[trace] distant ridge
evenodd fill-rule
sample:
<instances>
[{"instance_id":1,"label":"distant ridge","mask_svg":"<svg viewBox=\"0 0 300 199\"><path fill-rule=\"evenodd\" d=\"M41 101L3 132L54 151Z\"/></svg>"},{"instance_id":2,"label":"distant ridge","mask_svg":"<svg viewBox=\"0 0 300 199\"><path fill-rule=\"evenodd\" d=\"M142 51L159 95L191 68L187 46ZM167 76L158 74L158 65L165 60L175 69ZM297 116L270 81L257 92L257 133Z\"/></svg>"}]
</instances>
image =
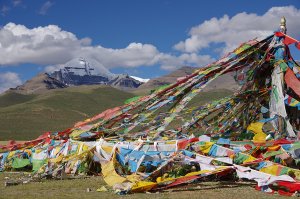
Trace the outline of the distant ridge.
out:
<instances>
[{"instance_id":1,"label":"distant ridge","mask_svg":"<svg viewBox=\"0 0 300 199\"><path fill-rule=\"evenodd\" d=\"M60 89L65 88L68 86L66 85L60 81L52 77L45 73L41 73L34 77L30 80L26 81L23 85L17 86L16 88L12 88L7 91L7 92L12 91L23 94L40 94L52 89Z\"/></svg>"},{"instance_id":2,"label":"distant ridge","mask_svg":"<svg viewBox=\"0 0 300 199\"><path fill-rule=\"evenodd\" d=\"M61 68L56 70L50 74L50 76L60 81L69 86L92 85L110 85L117 88L122 89L130 89L138 87L144 83L143 79L139 78L138 77L134 78L126 74L113 74L106 68L96 60L91 58L87 59L81 58L76 58L71 60L65 64Z\"/></svg>"},{"instance_id":3,"label":"distant ridge","mask_svg":"<svg viewBox=\"0 0 300 199\"><path fill-rule=\"evenodd\" d=\"M151 79L147 82L139 87L137 90L138 91L145 91L145 90L149 91L149 90L157 88L157 87L169 84L171 84L177 81L178 78L186 76L192 74L193 72L196 68L187 66L185 66L181 68L172 72L171 73L157 78Z\"/></svg>"},{"instance_id":4,"label":"distant ridge","mask_svg":"<svg viewBox=\"0 0 300 199\"><path fill-rule=\"evenodd\" d=\"M190 75L198 68L188 66L184 66L174 71L169 74L156 78L150 80L136 89L135 93L146 93L160 86L166 85L174 83L179 79L186 76ZM218 78L210 83L203 91L209 91L223 89L224 89L232 91L238 90L239 86L234 79L234 73L228 73Z\"/></svg>"},{"instance_id":5,"label":"distant ridge","mask_svg":"<svg viewBox=\"0 0 300 199\"><path fill-rule=\"evenodd\" d=\"M106 85L111 86L118 89L125 90L135 89L146 82L147 80L137 77L124 74L114 74L102 66L97 66L97 68L93 68L88 62L88 66L85 70L85 63L82 58L78 59L73 59L66 63L62 69L58 69L52 73L41 73L31 79L26 81L23 85L18 86L15 88L10 88L7 92L13 92L23 94L41 94L53 89L63 89L69 87L85 85ZM94 65L98 63L95 60L91 59L89 61ZM71 70L75 68L77 70L78 74ZM96 72L91 73L90 70ZM88 74L86 74L88 68Z\"/></svg>"},{"instance_id":6,"label":"distant ridge","mask_svg":"<svg viewBox=\"0 0 300 199\"><path fill-rule=\"evenodd\" d=\"M144 94L149 94L150 90L162 85L169 84L176 82L178 78L192 74L195 68L191 67L183 67L165 76L150 80L136 89L130 90L121 88L123 84L130 83L135 83L136 80L132 81L129 75L117 76L111 81L110 85L97 85L67 86L61 82L53 78L46 74L40 74L14 89L11 89L0 96L0 139L5 140L12 139L23 140L32 139L47 131L63 130L71 126L76 122L84 119L109 108L121 105L128 99L140 94L141 88L145 87ZM210 100L216 99L233 94L228 88L232 88L224 81L227 81L235 84L233 77L229 75L228 80L226 79L221 82L216 81L215 88L212 81L211 91L201 93L195 99L190 102L189 106L197 106ZM226 89L217 89L220 87L224 87L225 84ZM130 82L126 82L129 78ZM126 91L134 91L132 92L124 92Z\"/></svg>"}]
</instances>

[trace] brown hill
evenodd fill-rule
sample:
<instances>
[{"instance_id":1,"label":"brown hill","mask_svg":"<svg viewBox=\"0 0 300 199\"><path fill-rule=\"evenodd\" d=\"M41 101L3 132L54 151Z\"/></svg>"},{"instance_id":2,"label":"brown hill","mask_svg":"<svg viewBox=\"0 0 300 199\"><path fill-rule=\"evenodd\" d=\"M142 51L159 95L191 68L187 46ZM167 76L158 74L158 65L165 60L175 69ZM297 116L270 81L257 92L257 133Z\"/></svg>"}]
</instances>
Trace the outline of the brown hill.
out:
<instances>
[{"instance_id":1,"label":"brown hill","mask_svg":"<svg viewBox=\"0 0 300 199\"><path fill-rule=\"evenodd\" d=\"M12 88L7 92L12 91L22 94L39 94L44 93L49 90L52 89L57 89L66 88L67 86L63 83L59 81L54 78L50 77L49 75L45 73L41 73L31 79L27 81L22 85L15 87L17 88Z\"/></svg>"},{"instance_id":2,"label":"brown hill","mask_svg":"<svg viewBox=\"0 0 300 199\"><path fill-rule=\"evenodd\" d=\"M134 92L136 93L143 94L147 93L156 88L165 85L175 83L178 79L179 78L184 77L193 73L196 69L197 68L193 67L186 66L174 71L167 75L153 79L150 80L146 83L137 88ZM235 81L232 73L228 73L230 74L221 75L223 76L219 77L208 85L204 90L205 91L224 89L228 90L233 91L237 90L239 87L237 83Z\"/></svg>"}]
</instances>

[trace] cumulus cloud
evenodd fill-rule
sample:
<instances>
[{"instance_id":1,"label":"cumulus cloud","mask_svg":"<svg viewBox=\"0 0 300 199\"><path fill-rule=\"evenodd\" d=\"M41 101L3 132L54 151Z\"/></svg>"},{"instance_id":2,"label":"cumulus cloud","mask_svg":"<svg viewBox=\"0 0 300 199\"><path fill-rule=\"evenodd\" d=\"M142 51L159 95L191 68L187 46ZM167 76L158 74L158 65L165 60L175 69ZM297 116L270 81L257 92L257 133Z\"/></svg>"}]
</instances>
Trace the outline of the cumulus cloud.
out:
<instances>
[{"instance_id":1,"label":"cumulus cloud","mask_svg":"<svg viewBox=\"0 0 300 199\"><path fill-rule=\"evenodd\" d=\"M298 22L300 17L300 10L292 6L285 7L274 7L270 9L263 15L242 12L230 17L227 14L220 18L212 18L190 29L188 38L175 44L174 48L178 52L168 53L161 53L155 45L133 42L122 48L116 49L104 47L100 45L91 45L91 38L79 38L73 33L66 31L55 25L50 25L42 27L28 28L26 26L10 23L0 28L0 66L8 66L29 63L46 66L46 72L52 72L63 67L70 60L82 57L94 60L96 67L96 71L102 72L108 69L117 67L132 68L144 66L160 65L163 70L173 70L185 65L196 66L201 67L216 60L209 55L202 55L201 50L209 47L213 44L220 44L214 52L222 54L237 47L240 43L256 37L264 37L273 33L279 26L280 18L285 15L287 22L288 34L297 38L300 36L300 23ZM5 73L0 73L0 93L9 88L14 87L22 83L17 73L7 72ZM46 14L49 8L53 7L53 2L48 1L43 4L38 14ZM4 16L9 11L9 7L2 6L0 9L0 14ZM15 0L13 4L17 6L21 4L22 0Z\"/></svg>"},{"instance_id":2,"label":"cumulus cloud","mask_svg":"<svg viewBox=\"0 0 300 199\"><path fill-rule=\"evenodd\" d=\"M109 69L110 68L122 67L127 68L134 68L140 66L149 66L157 64L161 65L161 69L171 71L183 66L189 65L190 66L203 66L215 60L211 56L207 55L199 55L195 53L185 53L178 56L173 55L159 52L156 47L150 44L132 43L125 48L121 49L110 49L104 48L100 46L94 47L86 47L79 50L76 54L80 57L84 57L88 60L94 60L95 67L96 65L96 70L99 69L98 71L102 71L104 67ZM65 64L58 64L45 67L47 72L52 72L57 70L63 68Z\"/></svg>"},{"instance_id":3,"label":"cumulus cloud","mask_svg":"<svg viewBox=\"0 0 300 199\"><path fill-rule=\"evenodd\" d=\"M118 49L106 48L100 45L92 46L90 38L77 38L75 34L63 30L55 25L50 25L43 27L39 27L30 29L22 25L18 25L13 23L9 23L0 30L0 65L15 65L25 63L29 63L45 65L50 65L45 69L49 72L60 68L68 61L74 58L83 57L93 59L97 61L99 66L107 68L113 68L117 67L132 68L140 66L149 66L159 64L165 69L171 70L179 67L183 65L192 64L203 65L212 59L208 55L186 54L176 56L160 52L153 44L145 44L133 42L123 48Z\"/></svg>"},{"instance_id":4,"label":"cumulus cloud","mask_svg":"<svg viewBox=\"0 0 300 199\"><path fill-rule=\"evenodd\" d=\"M50 25L42 27L30 28L12 23L9 23L0 29L0 66L3 65L7 66L28 63L37 64L45 66L48 72L61 68L65 63L72 59L81 57L90 58L96 60L101 71L104 67L108 69L119 67L130 68L145 66L160 65L163 70L173 70L185 65L198 66L203 66L215 60L211 56L201 54L202 49L207 48L216 43L220 44L215 52L222 54L237 47L240 43L256 37L266 36L270 34L278 28L281 16L285 16L287 20L288 34L297 38L300 34L300 24L297 22L300 17L300 11L291 5L287 7L274 7L270 9L263 15L251 14L243 12L231 17L225 15L220 18L212 18L190 29L189 34L189 38L176 44L174 48L179 51L170 53L161 53L155 45L133 42L122 48L116 49L104 47L100 45L92 45L91 38L79 38L73 33L66 31L55 25Z\"/></svg>"},{"instance_id":5,"label":"cumulus cloud","mask_svg":"<svg viewBox=\"0 0 300 199\"><path fill-rule=\"evenodd\" d=\"M49 64L57 64L66 62L72 58L75 51L91 43L89 38L78 39L73 33L61 30L58 26L54 25L49 25L44 27L40 27L29 29L22 25L17 25L13 23L9 23L0 30L0 65L16 65L22 63L30 63L46 65Z\"/></svg>"},{"instance_id":6,"label":"cumulus cloud","mask_svg":"<svg viewBox=\"0 0 300 199\"><path fill-rule=\"evenodd\" d=\"M46 1L41 7L38 13L42 15L46 15L48 11L54 4L54 3L50 1Z\"/></svg>"},{"instance_id":7,"label":"cumulus cloud","mask_svg":"<svg viewBox=\"0 0 300 199\"><path fill-rule=\"evenodd\" d=\"M90 47L84 47L80 49L81 50L76 53L82 57L90 57L96 59L106 67L108 68L121 67L130 68L139 66L143 65L148 66L157 63L157 56L160 54L156 47L150 44L135 43L131 43L126 47L121 49L117 49L105 48L101 46Z\"/></svg>"},{"instance_id":8,"label":"cumulus cloud","mask_svg":"<svg viewBox=\"0 0 300 199\"><path fill-rule=\"evenodd\" d=\"M22 82L18 74L16 73L10 72L6 72L4 73L0 73L0 93L1 93L7 90L7 89L15 87L21 84Z\"/></svg>"},{"instance_id":9,"label":"cumulus cloud","mask_svg":"<svg viewBox=\"0 0 300 199\"><path fill-rule=\"evenodd\" d=\"M285 15L287 22L288 34L295 37L300 36L300 31L299 33L300 25L299 21L300 15L300 10L291 5L286 7L274 7L268 10L265 14L261 15L243 12L237 14L230 18L227 14L220 18L212 18L190 29L189 34L189 38L176 44L174 48L179 51L191 53L198 52L202 49L209 47L211 44L216 43L225 44L225 46L221 52L222 54L237 47L240 43L257 37L264 37L273 33L273 31L279 28L280 18Z\"/></svg>"},{"instance_id":10,"label":"cumulus cloud","mask_svg":"<svg viewBox=\"0 0 300 199\"><path fill-rule=\"evenodd\" d=\"M159 57L160 62L161 66L162 69L165 70L171 71L183 66L193 66L197 67L204 66L215 61L215 59L208 55L199 55L195 53L184 53L178 56L175 56L167 54L160 54Z\"/></svg>"}]
</instances>

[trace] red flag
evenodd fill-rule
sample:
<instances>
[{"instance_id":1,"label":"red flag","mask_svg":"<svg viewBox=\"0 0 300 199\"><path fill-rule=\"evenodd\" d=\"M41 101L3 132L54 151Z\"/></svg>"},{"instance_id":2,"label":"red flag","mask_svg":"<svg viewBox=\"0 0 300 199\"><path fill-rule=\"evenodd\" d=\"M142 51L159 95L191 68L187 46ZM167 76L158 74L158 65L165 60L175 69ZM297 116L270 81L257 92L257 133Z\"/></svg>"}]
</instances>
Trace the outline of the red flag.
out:
<instances>
[{"instance_id":1,"label":"red flag","mask_svg":"<svg viewBox=\"0 0 300 199\"><path fill-rule=\"evenodd\" d=\"M281 32L275 32L275 36L282 37L284 37L284 43L285 45L289 45L295 43L295 45L300 51L300 45L299 41Z\"/></svg>"},{"instance_id":2,"label":"red flag","mask_svg":"<svg viewBox=\"0 0 300 199\"><path fill-rule=\"evenodd\" d=\"M297 78L292 70L288 68L286 73L285 76L285 81L288 87L290 87L300 98L300 82Z\"/></svg>"}]
</instances>

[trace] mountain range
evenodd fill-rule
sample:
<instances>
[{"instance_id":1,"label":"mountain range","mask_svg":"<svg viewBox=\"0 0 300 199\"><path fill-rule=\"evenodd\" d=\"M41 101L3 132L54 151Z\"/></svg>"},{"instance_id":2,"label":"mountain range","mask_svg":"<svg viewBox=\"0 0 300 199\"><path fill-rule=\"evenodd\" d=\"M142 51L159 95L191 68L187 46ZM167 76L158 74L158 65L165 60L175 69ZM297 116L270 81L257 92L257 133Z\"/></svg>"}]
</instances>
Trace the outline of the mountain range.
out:
<instances>
[{"instance_id":1,"label":"mountain range","mask_svg":"<svg viewBox=\"0 0 300 199\"><path fill-rule=\"evenodd\" d=\"M148 79L145 79L134 76L130 76L127 74L114 74L102 66L98 64L95 60L91 59L88 60L81 58L77 59L73 59L54 71L46 73L42 73L25 82L25 83L15 88L11 88L10 91L23 94L39 94L44 93L52 89L63 89L69 87L85 85L107 85L123 90L129 90L137 88L148 81Z\"/></svg>"},{"instance_id":2,"label":"mountain range","mask_svg":"<svg viewBox=\"0 0 300 199\"><path fill-rule=\"evenodd\" d=\"M147 94L152 90L158 87L171 84L177 81L181 78L189 75L193 73L196 68L192 67L186 66L174 71L169 74L157 78L149 79L145 79L138 77L125 74L114 74L109 72L103 73L95 75L90 76L86 79L80 82L82 76L75 76L75 78L79 77L74 84L71 84L62 77L62 72L55 71L55 72L51 74L47 73L42 73L25 82L24 84L10 89L6 92L13 92L23 94L41 94L53 89L63 89L69 87L74 87L84 85L106 85L111 86L118 89L139 94ZM209 91L217 89L226 89L232 91L236 91L239 87L234 79L234 75L231 73L222 76L218 78L206 87L203 91ZM90 77L96 77L98 79L107 80L105 81L94 81L93 78L90 82ZM74 66L78 68L80 67ZM74 74L73 77L74 80Z\"/></svg>"},{"instance_id":3,"label":"mountain range","mask_svg":"<svg viewBox=\"0 0 300 199\"><path fill-rule=\"evenodd\" d=\"M0 95L0 140L7 140L11 139L22 140L32 139L47 131L52 131L63 130L71 126L78 121L83 120L109 108L122 105L126 99L141 95L149 94L154 89L158 87L174 83L179 79L193 73L196 68L192 67L183 67L167 75L161 77L148 80L138 79L139 77L124 75L117 75L110 80L111 84L81 85L68 85L46 73L40 74L30 80L26 81L23 85L11 89ZM227 75L212 82L206 89L190 102L190 106L196 106L203 103L229 95L239 86L235 83L232 73ZM132 78L142 84L136 88L134 84L131 89L122 87L123 82L128 79L133 84Z\"/></svg>"},{"instance_id":4,"label":"mountain range","mask_svg":"<svg viewBox=\"0 0 300 199\"><path fill-rule=\"evenodd\" d=\"M171 73L157 78L151 79L134 90L135 93L138 93L145 94L154 89L161 86L168 85L174 83L182 78L192 74L197 68L188 66L184 66L172 72ZM225 89L231 91L235 91L240 87L234 79L234 74L232 73L228 73L218 78L209 84L208 85L208 86L204 88L204 92L216 90L221 89Z\"/></svg>"}]
</instances>

